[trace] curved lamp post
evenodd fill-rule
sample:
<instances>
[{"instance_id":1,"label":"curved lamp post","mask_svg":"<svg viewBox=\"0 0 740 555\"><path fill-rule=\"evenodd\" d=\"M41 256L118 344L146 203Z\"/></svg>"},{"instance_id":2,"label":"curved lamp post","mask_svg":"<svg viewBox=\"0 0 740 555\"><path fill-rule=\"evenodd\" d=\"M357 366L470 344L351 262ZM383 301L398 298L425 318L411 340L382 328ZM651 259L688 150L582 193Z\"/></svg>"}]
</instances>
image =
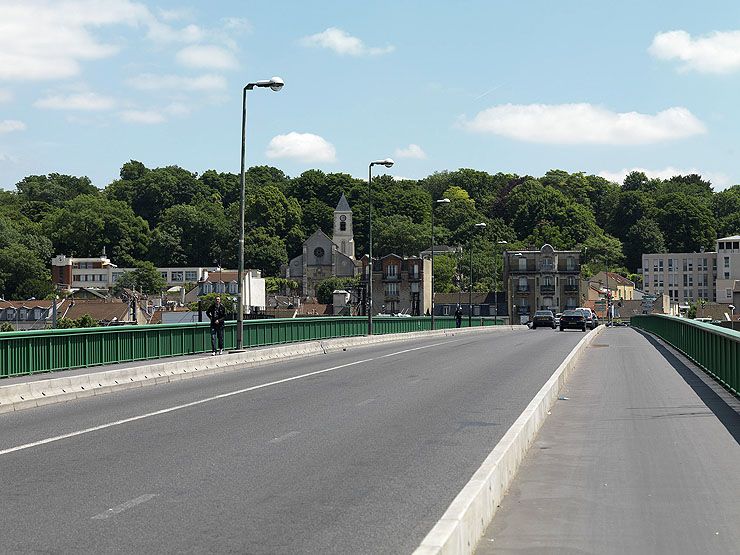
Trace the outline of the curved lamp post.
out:
<instances>
[{"instance_id":1,"label":"curved lamp post","mask_svg":"<svg viewBox=\"0 0 740 555\"><path fill-rule=\"evenodd\" d=\"M434 249L435 245L434 238L434 212L435 204L450 204L450 198L437 199L432 206L431 217L431 330L435 329L434 301L435 291L434 268Z\"/></svg>"},{"instance_id":2,"label":"curved lamp post","mask_svg":"<svg viewBox=\"0 0 740 555\"><path fill-rule=\"evenodd\" d=\"M470 255L470 269L469 300L469 308L468 327L472 327L472 301L473 279L473 255L472 246L473 236L471 235L470 243L469 247ZM474 227L478 230L486 229L487 225L486 223L477 223Z\"/></svg>"},{"instance_id":3,"label":"curved lamp post","mask_svg":"<svg viewBox=\"0 0 740 555\"><path fill-rule=\"evenodd\" d=\"M368 281L367 294L368 326L367 335L372 335L373 331L372 316L372 295L373 273L372 236L372 167L376 165L381 165L389 168L394 165L394 161L387 157L386 159L373 161L369 164L368 191L369 213L369 225L368 236L369 240L368 257Z\"/></svg>"},{"instance_id":4,"label":"curved lamp post","mask_svg":"<svg viewBox=\"0 0 740 555\"><path fill-rule=\"evenodd\" d=\"M240 229L239 252L238 281L238 295L236 341L236 352L243 350L243 295L244 253L245 231L245 155L246 133L247 111L247 91L251 91L254 87L261 88L269 88L276 92L281 90L284 85L284 81L279 77L274 77L268 80L262 80L247 84L243 89L242 116L241 141L240 193Z\"/></svg>"}]
</instances>

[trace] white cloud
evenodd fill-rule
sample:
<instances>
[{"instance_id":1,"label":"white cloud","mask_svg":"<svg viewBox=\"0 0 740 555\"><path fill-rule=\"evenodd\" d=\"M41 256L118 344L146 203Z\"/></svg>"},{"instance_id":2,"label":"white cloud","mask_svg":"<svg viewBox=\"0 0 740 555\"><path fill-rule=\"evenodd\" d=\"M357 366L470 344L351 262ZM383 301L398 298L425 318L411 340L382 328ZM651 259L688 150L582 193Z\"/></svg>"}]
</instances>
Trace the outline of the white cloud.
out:
<instances>
[{"instance_id":1,"label":"white cloud","mask_svg":"<svg viewBox=\"0 0 740 555\"><path fill-rule=\"evenodd\" d=\"M270 142L266 153L269 158L287 158L296 159L303 162L332 162L336 161L336 151L334 146L323 138L315 134L291 132L286 135L279 135L274 137Z\"/></svg>"},{"instance_id":2,"label":"white cloud","mask_svg":"<svg viewBox=\"0 0 740 555\"><path fill-rule=\"evenodd\" d=\"M177 62L187 67L213 69L219 70L232 69L238 67L238 62L233 53L221 47L212 45L193 45L184 48L177 53L176 58Z\"/></svg>"},{"instance_id":3,"label":"white cloud","mask_svg":"<svg viewBox=\"0 0 740 555\"><path fill-rule=\"evenodd\" d=\"M162 113L155 110L127 110L122 112L121 113L121 118L124 122L149 125L163 123L166 119Z\"/></svg>"},{"instance_id":4,"label":"white cloud","mask_svg":"<svg viewBox=\"0 0 740 555\"><path fill-rule=\"evenodd\" d=\"M368 55L380 55L392 52L395 48L391 45L384 47L369 47L365 45L361 39L351 36L346 32L337 28L331 27L320 33L302 38L302 45L316 47L327 48L341 55L359 56Z\"/></svg>"},{"instance_id":5,"label":"white cloud","mask_svg":"<svg viewBox=\"0 0 740 555\"><path fill-rule=\"evenodd\" d=\"M16 120L0 120L0 133L7 133L17 131L22 131L26 129L26 125L24 122Z\"/></svg>"},{"instance_id":6,"label":"white cloud","mask_svg":"<svg viewBox=\"0 0 740 555\"><path fill-rule=\"evenodd\" d=\"M0 80L49 80L65 78L78 75L81 71L81 62L102 59L115 55L120 49L119 45L101 38L113 34L100 29L113 26L144 27L150 39L160 42L193 42L201 39L204 33L196 26L190 25L182 29L175 29L159 21L144 4L128 0L2 0L2 16L0 20Z\"/></svg>"},{"instance_id":7,"label":"white cloud","mask_svg":"<svg viewBox=\"0 0 740 555\"><path fill-rule=\"evenodd\" d=\"M422 159L426 159L427 155L419 145L414 144L410 144L405 148L399 148L395 150L395 156L399 158Z\"/></svg>"},{"instance_id":8,"label":"white cloud","mask_svg":"<svg viewBox=\"0 0 740 555\"><path fill-rule=\"evenodd\" d=\"M716 190L721 190L732 184L731 179L726 174L714 172L703 172L695 168L678 168L669 166L662 169L652 170L638 167L626 168L616 171L602 171L598 173L599 176L615 183L622 184L626 176L633 172L642 172L649 178L658 178L664 180L680 175L684 176L693 174L697 174L710 181Z\"/></svg>"},{"instance_id":9,"label":"white cloud","mask_svg":"<svg viewBox=\"0 0 740 555\"><path fill-rule=\"evenodd\" d=\"M677 30L656 34L648 51L653 57L663 60L677 60L683 63L679 68L683 71L694 70L699 72L720 74L740 70L740 31L722 32L715 32L705 36L694 38L684 30Z\"/></svg>"},{"instance_id":10,"label":"white cloud","mask_svg":"<svg viewBox=\"0 0 740 555\"><path fill-rule=\"evenodd\" d=\"M127 80L127 84L136 89L141 90L180 90L210 92L223 90L227 88L227 84L226 80L223 76L215 74L205 74L193 77L189 77L167 74L163 75L151 74L141 74Z\"/></svg>"},{"instance_id":11,"label":"white cloud","mask_svg":"<svg viewBox=\"0 0 740 555\"><path fill-rule=\"evenodd\" d=\"M13 97L11 91L4 89L0 89L0 103L3 103L11 101Z\"/></svg>"},{"instance_id":12,"label":"white cloud","mask_svg":"<svg viewBox=\"0 0 740 555\"><path fill-rule=\"evenodd\" d=\"M40 108L69 110L96 111L109 110L115 106L115 99L91 92L77 93L66 95L54 95L43 98L35 102L34 106Z\"/></svg>"},{"instance_id":13,"label":"white cloud","mask_svg":"<svg viewBox=\"0 0 740 555\"><path fill-rule=\"evenodd\" d=\"M233 17L227 17L222 19L223 25L225 29L243 32L251 32L253 28L251 22L245 18Z\"/></svg>"},{"instance_id":14,"label":"white cloud","mask_svg":"<svg viewBox=\"0 0 740 555\"><path fill-rule=\"evenodd\" d=\"M617 113L586 103L551 105L540 104L522 105L506 104L492 107L480 112L470 121L462 120L462 127L472 132L488 133L529 142L556 144L586 144L639 145L683 138L707 132L704 124L687 109L682 107L673 107L653 115L634 112Z\"/></svg>"}]
</instances>

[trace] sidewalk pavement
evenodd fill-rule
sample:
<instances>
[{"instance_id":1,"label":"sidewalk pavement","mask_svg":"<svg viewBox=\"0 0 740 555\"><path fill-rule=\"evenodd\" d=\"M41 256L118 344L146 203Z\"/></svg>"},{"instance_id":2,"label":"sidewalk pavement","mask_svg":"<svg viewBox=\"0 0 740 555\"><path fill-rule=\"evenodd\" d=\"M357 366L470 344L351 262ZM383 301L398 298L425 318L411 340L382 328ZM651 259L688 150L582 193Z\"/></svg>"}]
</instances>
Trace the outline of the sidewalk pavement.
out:
<instances>
[{"instance_id":1,"label":"sidewalk pavement","mask_svg":"<svg viewBox=\"0 0 740 555\"><path fill-rule=\"evenodd\" d=\"M740 536L740 401L712 381L709 377L661 341L630 328L609 328L595 341L582 358L522 464L514 481L475 552L481 555L496 553L590 553L711 554L738 553Z\"/></svg>"}]
</instances>

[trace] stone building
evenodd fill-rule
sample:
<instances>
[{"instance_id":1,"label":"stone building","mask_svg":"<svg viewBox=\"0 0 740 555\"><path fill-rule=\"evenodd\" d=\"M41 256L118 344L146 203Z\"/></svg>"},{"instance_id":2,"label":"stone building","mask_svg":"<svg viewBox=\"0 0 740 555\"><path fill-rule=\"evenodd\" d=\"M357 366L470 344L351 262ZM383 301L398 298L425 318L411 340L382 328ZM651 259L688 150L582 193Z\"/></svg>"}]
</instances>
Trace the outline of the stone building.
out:
<instances>
[{"instance_id":1,"label":"stone building","mask_svg":"<svg viewBox=\"0 0 740 555\"><path fill-rule=\"evenodd\" d=\"M360 272L359 265L355 257L355 247L353 231L352 211L343 193L334 211L333 234L331 238L318 228L303 244L302 254L290 260L285 272L285 278L297 280L300 287L300 294L304 297L316 297L316 286L322 281L331 277L353 277Z\"/></svg>"},{"instance_id":2,"label":"stone building","mask_svg":"<svg viewBox=\"0 0 740 555\"><path fill-rule=\"evenodd\" d=\"M550 244L545 244L539 250L505 251L504 256L504 280L508 294L509 313L513 323L517 318L521 322L529 322L537 309L549 309L557 312L578 307L581 303L580 292L580 277L581 269L580 250L555 251Z\"/></svg>"}]
</instances>

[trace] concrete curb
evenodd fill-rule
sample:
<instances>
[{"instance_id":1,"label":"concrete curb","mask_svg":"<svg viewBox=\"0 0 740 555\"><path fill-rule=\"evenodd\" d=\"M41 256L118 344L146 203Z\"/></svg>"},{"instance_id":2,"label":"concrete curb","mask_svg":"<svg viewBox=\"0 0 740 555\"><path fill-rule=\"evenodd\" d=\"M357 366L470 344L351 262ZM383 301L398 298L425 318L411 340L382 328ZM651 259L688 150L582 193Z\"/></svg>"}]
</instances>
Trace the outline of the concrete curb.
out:
<instances>
[{"instance_id":1,"label":"concrete curb","mask_svg":"<svg viewBox=\"0 0 740 555\"><path fill-rule=\"evenodd\" d=\"M603 325L590 332L578 343L513 424L485 460L415 551L413 555L452 554L471 554L490 523L518 468L556 399L559 391L566 381L584 349L605 329Z\"/></svg>"},{"instance_id":2,"label":"concrete curb","mask_svg":"<svg viewBox=\"0 0 740 555\"><path fill-rule=\"evenodd\" d=\"M408 340L428 337L522 329L527 326L492 326L486 327L466 328L342 338L293 343L261 349L248 350L242 353L231 353L216 357L206 356L194 359L159 362L132 368L95 372L75 376L54 378L22 383L0 386L0 413L26 409L138 387L170 382L234 370L238 368L259 366L282 360L306 356L325 354L331 351L349 347Z\"/></svg>"}]
</instances>

